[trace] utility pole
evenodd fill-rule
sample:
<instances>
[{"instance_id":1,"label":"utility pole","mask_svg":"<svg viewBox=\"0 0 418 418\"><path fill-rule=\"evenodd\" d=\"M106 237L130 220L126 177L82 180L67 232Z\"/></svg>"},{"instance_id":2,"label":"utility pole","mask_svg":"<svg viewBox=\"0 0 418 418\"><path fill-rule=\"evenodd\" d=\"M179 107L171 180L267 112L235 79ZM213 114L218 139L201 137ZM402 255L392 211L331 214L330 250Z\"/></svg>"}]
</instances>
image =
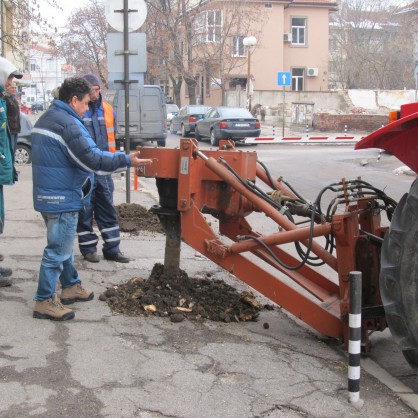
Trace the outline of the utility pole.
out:
<instances>
[{"instance_id":1,"label":"utility pole","mask_svg":"<svg viewBox=\"0 0 418 418\"><path fill-rule=\"evenodd\" d=\"M3 13L4 7L4 0L0 0L0 48L1 48L0 52L0 56L5 57L4 50L4 35L3 30L5 26L5 17L4 19L5 14Z\"/></svg>"}]
</instances>

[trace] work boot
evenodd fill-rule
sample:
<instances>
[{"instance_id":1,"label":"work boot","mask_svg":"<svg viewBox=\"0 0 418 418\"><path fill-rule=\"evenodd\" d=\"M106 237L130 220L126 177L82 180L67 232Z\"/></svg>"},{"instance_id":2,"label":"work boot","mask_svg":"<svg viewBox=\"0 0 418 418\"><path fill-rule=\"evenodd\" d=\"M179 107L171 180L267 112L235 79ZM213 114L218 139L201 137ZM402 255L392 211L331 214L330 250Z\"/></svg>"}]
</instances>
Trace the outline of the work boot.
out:
<instances>
[{"instance_id":1,"label":"work boot","mask_svg":"<svg viewBox=\"0 0 418 418\"><path fill-rule=\"evenodd\" d=\"M123 253L120 252L116 253L104 255L104 258L108 260L117 262L122 263L129 263L130 261L130 259L122 254Z\"/></svg>"},{"instance_id":2,"label":"work boot","mask_svg":"<svg viewBox=\"0 0 418 418\"><path fill-rule=\"evenodd\" d=\"M61 300L62 304L66 305L71 304L75 302L83 302L92 300L94 296L93 292L84 288L80 283L77 283L71 287L63 288L61 292Z\"/></svg>"},{"instance_id":3,"label":"work boot","mask_svg":"<svg viewBox=\"0 0 418 418\"><path fill-rule=\"evenodd\" d=\"M63 306L59 298L54 294L51 299L41 300L36 300L34 308L33 317L39 319L47 319L59 321L69 320L74 318L75 314L72 310Z\"/></svg>"},{"instance_id":4,"label":"work boot","mask_svg":"<svg viewBox=\"0 0 418 418\"><path fill-rule=\"evenodd\" d=\"M95 252L91 252L83 255L85 260L86 260L93 263L98 263L100 260L98 254Z\"/></svg>"},{"instance_id":5,"label":"work boot","mask_svg":"<svg viewBox=\"0 0 418 418\"><path fill-rule=\"evenodd\" d=\"M5 277L10 277L12 274L12 269L7 267L0 267L0 276Z\"/></svg>"},{"instance_id":6,"label":"work boot","mask_svg":"<svg viewBox=\"0 0 418 418\"><path fill-rule=\"evenodd\" d=\"M0 276L0 287L6 287L11 286L12 283L10 279L6 278L1 275Z\"/></svg>"}]
</instances>

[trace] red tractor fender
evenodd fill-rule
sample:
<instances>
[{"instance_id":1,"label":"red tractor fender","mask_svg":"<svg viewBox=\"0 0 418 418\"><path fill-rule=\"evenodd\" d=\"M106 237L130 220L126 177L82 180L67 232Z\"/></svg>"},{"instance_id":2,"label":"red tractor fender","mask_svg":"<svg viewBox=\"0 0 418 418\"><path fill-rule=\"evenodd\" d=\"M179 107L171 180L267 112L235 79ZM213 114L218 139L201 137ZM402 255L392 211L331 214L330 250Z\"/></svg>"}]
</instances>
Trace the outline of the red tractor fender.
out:
<instances>
[{"instance_id":1,"label":"red tractor fender","mask_svg":"<svg viewBox=\"0 0 418 418\"><path fill-rule=\"evenodd\" d=\"M355 149L377 148L386 150L396 157L414 171L418 174L418 111L395 121L385 126L365 137L355 145Z\"/></svg>"}]
</instances>

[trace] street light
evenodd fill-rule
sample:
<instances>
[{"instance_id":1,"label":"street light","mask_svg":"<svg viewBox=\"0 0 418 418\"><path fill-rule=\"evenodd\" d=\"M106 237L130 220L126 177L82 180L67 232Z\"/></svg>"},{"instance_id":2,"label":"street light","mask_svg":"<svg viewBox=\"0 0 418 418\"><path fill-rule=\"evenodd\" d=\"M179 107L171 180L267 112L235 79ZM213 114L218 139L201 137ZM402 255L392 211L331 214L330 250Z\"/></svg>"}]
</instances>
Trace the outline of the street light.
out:
<instances>
[{"instance_id":1,"label":"street light","mask_svg":"<svg viewBox=\"0 0 418 418\"><path fill-rule=\"evenodd\" d=\"M250 62L251 60L251 47L255 45L257 41L257 39L253 36L248 36L250 37L245 37L243 40L243 44L247 49L248 62L247 79L247 96L248 108L250 112L251 110L251 86L250 88L251 80Z\"/></svg>"}]
</instances>

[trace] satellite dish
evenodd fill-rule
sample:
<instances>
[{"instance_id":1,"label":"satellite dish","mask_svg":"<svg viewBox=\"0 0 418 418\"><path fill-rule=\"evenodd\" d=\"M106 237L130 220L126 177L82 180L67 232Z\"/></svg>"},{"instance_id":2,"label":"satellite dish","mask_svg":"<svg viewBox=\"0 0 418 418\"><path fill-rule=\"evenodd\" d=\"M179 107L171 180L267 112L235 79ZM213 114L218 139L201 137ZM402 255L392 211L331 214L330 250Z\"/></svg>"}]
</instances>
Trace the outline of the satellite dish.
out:
<instances>
[{"instance_id":1,"label":"satellite dish","mask_svg":"<svg viewBox=\"0 0 418 418\"><path fill-rule=\"evenodd\" d=\"M124 15L123 11L124 7L124 0L105 0L105 14L106 20L112 28L120 32L124 32ZM147 12L147 7L144 0L128 0L128 10L137 10L128 12L128 32L132 32L140 28L146 20ZM114 11L118 10L118 12Z\"/></svg>"}]
</instances>

